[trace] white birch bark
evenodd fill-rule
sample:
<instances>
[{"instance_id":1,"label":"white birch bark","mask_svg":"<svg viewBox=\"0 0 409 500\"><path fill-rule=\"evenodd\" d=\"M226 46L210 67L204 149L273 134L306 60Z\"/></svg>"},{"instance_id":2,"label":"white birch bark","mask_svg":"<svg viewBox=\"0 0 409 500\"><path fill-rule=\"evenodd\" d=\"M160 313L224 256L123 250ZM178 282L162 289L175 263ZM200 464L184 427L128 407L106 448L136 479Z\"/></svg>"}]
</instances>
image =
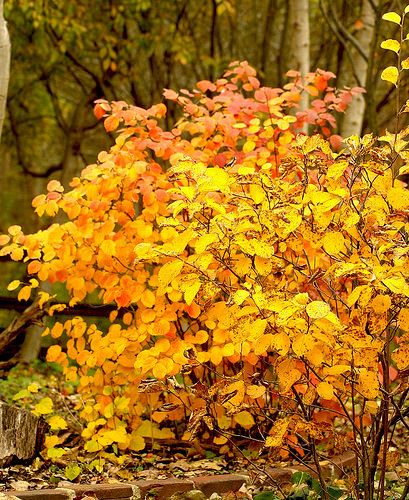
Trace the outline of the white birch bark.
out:
<instances>
[{"instance_id":1,"label":"white birch bark","mask_svg":"<svg viewBox=\"0 0 409 500\"><path fill-rule=\"evenodd\" d=\"M298 70L303 78L310 70L310 35L309 12L309 0L289 0L290 4L291 32L293 40L292 47L293 52L292 56L293 66L291 69ZM307 92L303 92L301 96L300 106L300 110L303 111L307 110L309 106L309 96ZM304 132L307 132L307 125L305 125Z\"/></svg>"},{"instance_id":2,"label":"white birch bark","mask_svg":"<svg viewBox=\"0 0 409 500\"><path fill-rule=\"evenodd\" d=\"M0 140L5 114L7 93L10 71L10 60L11 46L6 22L3 15L3 0L0 0Z\"/></svg>"},{"instance_id":3,"label":"white birch bark","mask_svg":"<svg viewBox=\"0 0 409 500\"><path fill-rule=\"evenodd\" d=\"M359 94L353 98L353 102L346 112L342 123L341 134L344 138L353 135L361 135L363 122L365 114L365 98L363 94ZM375 12L370 0L362 0L361 20L363 24L362 28L358 32L355 37L357 42L364 53L369 59L371 45L374 34ZM368 60L365 60L352 46L351 53L353 56L355 73L359 81L354 84L365 88L367 79ZM378 5L379 0L371 0L375 7Z\"/></svg>"}]
</instances>

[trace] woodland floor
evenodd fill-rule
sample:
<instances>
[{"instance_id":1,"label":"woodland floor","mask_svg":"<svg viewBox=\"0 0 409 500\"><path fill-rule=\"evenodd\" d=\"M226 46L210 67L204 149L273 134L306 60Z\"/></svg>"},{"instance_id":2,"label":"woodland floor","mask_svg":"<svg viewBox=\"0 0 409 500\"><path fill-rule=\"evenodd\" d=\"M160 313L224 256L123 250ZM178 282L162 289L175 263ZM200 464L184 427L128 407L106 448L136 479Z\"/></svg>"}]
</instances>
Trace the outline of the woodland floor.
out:
<instances>
[{"instance_id":1,"label":"woodland floor","mask_svg":"<svg viewBox=\"0 0 409 500\"><path fill-rule=\"evenodd\" d=\"M49 396L53 400L56 414L63 416L68 423L68 429L59 432L60 445L68 450L65 456L51 462L40 455L31 465L15 465L0 469L0 492L13 489L22 490L63 487L72 484L67 478L66 469L71 463L78 463L82 472L75 478L74 483L85 484L127 482L142 480L177 478L182 479L197 476L236 473L246 474L250 480L242 495L234 498L251 498L259 492L272 489L269 479L262 471L270 467L279 468L296 466L297 462L289 460L284 461L270 455L259 455L258 451L247 444L241 447L242 453L218 456L211 445L190 444L180 440L159 441L144 452L128 454L116 463L105 463L102 472L88 470L86 460L81 454L80 426L75 414L74 407L79 397L65 385L61 386L61 379L55 371L46 364L38 363L30 367L13 369L7 379L0 380L0 400L14 405L13 396L35 381L40 387L38 398ZM400 461L387 472L388 499L401 498L399 494L405 479L409 474L409 442L406 429L397 429L393 443L400 456ZM286 487L289 495L284 498L320 498L306 494L301 496L297 491L300 487L300 475L291 485ZM333 498L347 498L348 478L334 479L334 487L341 493ZM281 498L272 496L265 499Z\"/></svg>"}]
</instances>

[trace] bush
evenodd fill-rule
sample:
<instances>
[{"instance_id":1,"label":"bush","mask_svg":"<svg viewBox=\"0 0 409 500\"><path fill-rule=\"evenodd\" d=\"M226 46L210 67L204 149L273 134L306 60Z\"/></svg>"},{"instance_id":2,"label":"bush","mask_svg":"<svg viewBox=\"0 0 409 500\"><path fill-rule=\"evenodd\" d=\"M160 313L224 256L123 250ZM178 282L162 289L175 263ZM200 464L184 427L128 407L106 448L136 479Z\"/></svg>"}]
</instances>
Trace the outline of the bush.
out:
<instances>
[{"instance_id":1,"label":"bush","mask_svg":"<svg viewBox=\"0 0 409 500\"><path fill-rule=\"evenodd\" d=\"M408 229L409 191L395 182L392 167L405 153L391 137L383 148L370 136L350 138L340 154L333 151L341 142L330 132L335 124L334 112L342 112L356 90L338 92L327 85L332 73L318 71L302 86L298 75L283 89L261 88L252 68L245 63L234 63L218 82L199 82L194 91L165 91L165 98L181 106L184 116L167 132L159 124L167 112L164 103L145 110L117 102L98 101L95 111L109 133L122 126L110 151L104 152L73 181L67 193L57 180L48 184L48 195L40 195L32 202L38 215L65 213L68 220L28 236L16 225L2 238L3 254L28 262L29 281L19 291L19 299L27 299L41 281L64 282L74 304L96 291L102 303L116 303L119 309L110 315L111 326L105 331L79 317L56 324L45 332L57 340L64 332L69 338L66 349L57 344L49 348L47 360L62 364L67 380L78 380L84 405L79 414L86 423L83 433L86 451L94 452L116 446L120 449L143 450L147 441L174 436L190 418L183 432L183 439L210 438L226 452L243 436L276 454L314 461L323 484L319 459L349 448L355 451L367 484L373 480L381 446L388 446L383 425L392 429L404 416L405 389L400 377L408 365L409 340ZM317 96L308 112L296 111L301 91ZM296 135L307 121L315 135ZM47 292L39 292L42 302L49 300Z\"/></svg>"}]
</instances>

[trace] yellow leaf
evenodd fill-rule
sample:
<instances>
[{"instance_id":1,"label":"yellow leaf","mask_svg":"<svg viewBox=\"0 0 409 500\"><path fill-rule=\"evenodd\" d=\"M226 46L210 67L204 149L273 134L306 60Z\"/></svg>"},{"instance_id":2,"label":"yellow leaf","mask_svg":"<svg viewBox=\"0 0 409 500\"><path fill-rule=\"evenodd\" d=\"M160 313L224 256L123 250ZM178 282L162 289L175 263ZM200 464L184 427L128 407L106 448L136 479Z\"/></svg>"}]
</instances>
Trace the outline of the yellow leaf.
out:
<instances>
[{"instance_id":1,"label":"yellow leaf","mask_svg":"<svg viewBox=\"0 0 409 500\"><path fill-rule=\"evenodd\" d=\"M114 413L114 406L112 402L111 402L104 408L103 412L103 416L108 419L112 417L113 417Z\"/></svg>"},{"instance_id":2,"label":"yellow leaf","mask_svg":"<svg viewBox=\"0 0 409 500\"><path fill-rule=\"evenodd\" d=\"M326 233L322 241L324 250L331 255L335 255L346 249L345 248L345 240L341 232L332 231Z\"/></svg>"},{"instance_id":3,"label":"yellow leaf","mask_svg":"<svg viewBox=\"0 0 409 500\"><path fill-rule=\"evenodd\" d=\"M18 299L19 301L24 300L29 300L31 293L31 287L29 286L25 286L19 291L18 295Z\"/></svg>"},{"instance_id":4,"label":"yellow leaf","mask_svg":"<svg viewBox=\"0 0 409 500\"><path fill-rule=\"evenodd\" d=\"M388 190L387 195L387 200L394 209L399 211L402 210L409 210L409 192L406 188L400 187L393 187Z\"/></svg>"},{"instance_id":5,"label":"yellow leaf","mask_svg":"<svg viewBox=\"0 0 409 500\"><path fill-rule=\"evenodd\" d=\"M265 276L266 276L271 273L272 267L272 263L271 259L261 257L257 255L256 255L254 259L254 263L256 270L260 275Z\"/></svg>"},{"instance_id":6,"label":"yellow leaf","mask_svg":"<svg viewBox=\"0 0 409 500\"><path fill-rule=\"evenodd\" d=\"M245 393L245 384L243 380L235 381L222 389L221 394L223 397L223 405L228 409L234 409L242 404Z\"/></svg>"},{"instance_id":7,"label":"yellow leaf","mask_svg":"<svg viewBox=\"0 0 409 500\"><path fill-rule=\"evenodd\" d=\"M62 352L61 347L58 345L53 345L51 346L50 346L47 352L47 356L46 357L47 361L52 362L57 362Z\"/></svg>"},{"instance_id":8,"label":"yellow leaf","mask_svg":"<svg viewBox=\"0 0 409 500\"><path fill-rule=\"evenodd\" d=\"M176 259L166 263L160 268L158 275L158 282L161 288L166 288L169 284L169 283L179 275L182 269L184 264L181 260Z\"/></svg>"},{"instance_id":9,"label":"yellow leaf","mask_svg":"<svg viewBox=\"0 0 409 500\"><path fill-rule=\"evenodd\" d=\"M389 295L378 295L370 302L370 306L374 311L375 313L379 314L383 314L387 312L391 307L391 299ZM406 319L408 320L407 325L409 328L409 317Z\"/></svg>"},{"instance_id":10,"label":"yellow leaf","mask_svg":"<svg viewBox=\"0 0 409 500\"><path fill-rule=\"evenodd\" d=\"M397 68L393 66L388 66L390 67L385 68L382 73L381 75L381 79L389 82L396 86L399 74L399 73Z\"/></svg>"},{"instance_id":11,"label":"yellow leaf","mask_svg":"<svg viewBox=\"0 0 409 500\"><path fill-rule=\"evenodd\" d=\"M254 150L256 146L256 143L253 141L248 140L243 146L243 151L244 153L248 153Z\"/></svg>"},{"instance_id":12,"label":"yellow leaf","mask_svg":"<svg viewBox=\"0 0 409 500\"><path fill-rule=\"evenodd\" d=\"M60 448L48 448L47 451L47 458L51 460L58 459L62 457L66 452L64 449Z\"/></svg>"},{"instance_id":13,"label":"yellow leaf","mask_svg":"<svg viewBox=\"0 0 409 500\"><path fill-rule=\"evenodd\" d=\"M112 256L116 255L116 247L114 241L110 240L104 240L100 246L100 249L106 254L110 256Z\"/></svg>"},{"instance_id":14,"label":"yellow leaf","mask_svg":"<svg viewBox=\"0 0 409 500\"><path fill-rule=\"evenodd\" d=\"M11 281L7 287L7 290L12 291L16 289L20 286L21 282L18 280L13 280L12 283Z\"/></svg>"},{"instance_id":15,"label":"yellow leaf","mask_svg":"<svg viewBox=\"0 0 409 500\"><path fill-rule=\"evenodd\" d=\"M98 435L97 441L103 446L112 444L113 443L127 443L127 433L125 427L118 427L117 429L105 431L99 437Z\"/></svg>"},{"instance_id":16,"label":"yellow leaf","mask_svg":"<svg viewBox=\"0 0 409 500\"><path fill-rule=\"evenodd\" d=\"M129 445L129 449L133 451L142 451L145 447L145 439L141 436L133 432L131 435L131 439Z\"/></svg>"},{"instance_id":17,"label":"yellow leaf","mask_svg":"<svg viewBox=\"0 0 409 500\"><path fill-rule=\"evenodd\" d=\"M409 331L409 310L408 308L404 308L399 312L398 319L399 328L400 328L405 331Z\"/></svg>"},{"instance_id":18,"label":"yellow leaf","mask_svg":"<svg viewBox=\"0 0 409 500\"><path fill-rule=\"evenodd\" d=\"M191 305L197 294L200 288L202 283L199 281L195 281L194 283L186 288L184 292L184 299L187 305Z\"/></svg>"},{"instance_id":19,"label":"yellow leaf","mask_svg":"<svg viewBox=\"0 0 409 500\"><path fill-rule=\"evenodd\" d=\"M17 261L21 260L23 258L24 254L24 252L22 248L18 247L19 248L14 248L10 255L12 259L12 260Z\"/></svg>"},{"instance_id":20,"label":"yellow leaf","mask_svg":"<svg viewBox=\"0 0 409 500\"><path fill-rule=\"evenodd\" d=\"M266 388L264 386L260 385L261 386L255 385L251 385L247 387L246 391L247 395L254 399L256 399L263 396L266 392Z\"/></svg>"},{"instance_id":21,"label":"yellow leaf","mask_svg":"<svg viewBox=\"0 0 409 500\"><path fill-rule=\"evenodd\" d=\"M45 415L51 413L53 410L53 403L51 399L52 398L46 397L42 399L41 399L39 403L35 405L33 412L37 416L41 415Z\"/></svg>"},{"instance_id":22,"label":"yellow leaf","mask_svg":"<svg viewBox=\"0 0 409 500\"><path fill-rule=\"evenodd\" d=\"M242 411L236 414L235 414L233 418L235 422L242 426L242 427L246 429L250 429L255 423L254 419L251 413L247 411Z\"/></svg>"},{"instance_id":23,"label":"yellow leaf","mask_svg":"<svg viewBox=\"0 0 409 500\"><path fill-rule=\"evenodd\" d=\"M404 345L392 353L392 358L396 365L399 370L406 370L409 366L409 345Z\"/></svg>"},{"instance_id":24,"label":"yellow leaf","mask_svg":"<svg viewBox=\"0 0 409 500\"><path fill-rule=\"evenodd\" d=\"M48 448L52 448L56 446L59 442L59 437L55 435L45 436L45 447Z\"/></svg>"},{"instance_id":25,"label":"yellow leaf","mask_svg":"<svg viewBox=\"0 0 409 500\"><path fill-rule=\"evenodd\" d=\"M378 396L379 390L379 382L377 373L364 369L359 375L359 381L357 389L365 398L370 399L374 399Z\"/></svg>"},{"instance_id":26,"label":"yellow leaf","mask_svg":"<svg viewBox=\"0 0 409 500\"><path fill-rule=\"evenodd\" d=\"M263 202L266 198L266 194L263 188L259 185L255 184L251 184L250 187L250 195L254 202L254 203L259 204Z\"/></svg>"},{"instance_id":27,"label":"yellow leaf","mask_svg":"<svg viewBox=\"0 0 409 500\"><path fill-rule=\"evenodd\" d=\"M198 238L196 242L195 247L196 253L200 253L204 252L209 245L214 242L217 241L218 237L215 233L207 233L209 234L205 234Z\"/></svg>"},{"instance_id":28,"label":"yellow leaf","mask_svg":"<svg viewBox=\"0 0 409 500\"><path fill-rule=\"evenodd\" d=\"M274 424L269 433L270 434L267 438L265 444L268 447L278 447L282 445L284 437L290 423L288 418L283 418L277 420Z\"/></svg>"},{"instance_id":29,"label":"yellow leaf","mask_svg":"<svg viewBox=\"0 0 409 500\"><path fill-rule=\"evenodd\" d=\"M404 277L394 277L390 278L383 278L382 283L394 293L404 295L408 297L409 297L409 286Z\"/></svg>"},{"instance_id":30,"label":"yellow leaf","mask_svg":"<svg viewBox=\"0 0 409 500\"><path fill-rule=\"evenodd\" d=\"M311 301L306 307L306 311L309 317L313 319L319 319L323 318L328 315L331 311L330 307L327 303L320 301Z\"/></svg>"},{"instance_id":31,"label":"yellow leaf","mask_svg":"<svg viewBox=\"0 0 409 500\"><path fill-rule=\"evenodd\" d=\"M365 288L367 288L367 285L360 285L354 288L354 289L348 297L347 301L347 305L350 307L352 307L358 300L360 295Z\"/></svg>"},{"instance_id":32,"label":"yellow leaf","mask_svg":"<svg viewBox=\"0 0 409 500\"><path fill-rule=\"evenodd\" d=\"M381 48L394 51L396 53L398 53L400 49L400 44L397 40L391 39L386 39L388 40L384 40L381 44Z\"/></svg>"},{"instance_id":33,"label":"yellow leaf","mask_svg":"<svg viewBox=\"0 0 409 500\"><path fill-rule=\"evenodd\" d=\"M152 372L155 378L156 378L159 380L164 379L168 373L167 368L163 363L159 362L155 364L152 369Z\"/></svg>"},{"instance_id":34,"label":"yellow leaf","mask_svg":"<svg viewBox=\"0 0 409 500\"><path fill-rule=\"evenodd\" d=\"M263 319L257 318L254 322L250 323L251 331L251 337L255 339L257 339L261 337L264 333L268 323L266 319Z\"/></svg>"},{"instance_id":35,"label":"yellow leaf","mask_svg":"<svg viewBox=\"0 0 409 500\"><path fill-rule=\"evenodd\" d=\"M180 190L185 197L190 201L192 201L194 198L196 194L196 187L194 186L182 186L180 189Z\"/></svg>"},{"instance_id":36,"label":"yellow leaf","mask_svg":"<svg viewBox=\"0 0 409 500\"><path fill-rule=\"evenodd\" d=\"M237 290L234 294L233 299L235 303L235 304L240 305L248 298L250 294L249 291L245 290Z\"/></svg>"},{"instance_id":37,"label":"yellow leaf","mask_svg":"<svg viewBox=\"0 0 409 500\"><path fill-rule=\"evenodd\" d=\"M78 464L74 463L71 463L65 467L65 476L69 481L73 481L80 475L81 471L81 469Z\"/></svg>"},{"instance_id":38,"label":"yellow leaf","mask_svg":"<svg viewBox=\"0 0 409 500\"><path fill-rule=\"evenodd\" d=\"M344 174L345 170L349 167L349 163L346 161L342 161L332 164L328 169L327 174L327 178L332 179L336 181L337 180Z\"/></svg>"},{"instance_id":39,"label":"yellow leaf","mask_svg":"<svg viewBox=\"0 0 409 500\"><path fill-rule=\"evenodd\" d=\"M333 398L334 394L333 386L329 383L324 381L319 383L316 388L318 393L320 397L324 399L329 400Z\"/></svg>"},{"instance_id":40,"label":"yellow leaf","mask_svg":"<svg viewBox=\"0 0 409 500\"><path fill-rule=\"evenodd\" d=\"M46 293L48 292L40 291L39 294L39 306L41 310L46 302L47 303L50 298L50 294Z\"/></svg>"},{"instance_id":41,"label":"yellow leaf","mask_svg":"<svg viewBox=\"0 0 409 500\"><path fill-rule=\"evenodd\" d=\"M276 371L278 379L281 392L285 393L289 391L296 381L297 382L301 377L301 373L296 367L296 360L289 358L284 360L277 366Z\"/></svg>"},{"instance_id":42,"label":"yellow leaf","mask_svg":"<svg viewBox=\"0 0 409 500\"><path fill-rule=\"evenodd\" d=\"M87 451L91 453L99 451L103 448L101 444L99 444L96 440L92 439L85 443L84 448Z\"/></svg>"},{"instance_id":43,"label":"yellow leaf","mask_svg":"<svg viewBox=\"0 0 409 500\"><path fill-rule=\"evenodd\" d=\"M64 418L61 417L57 415L54 415L47 420L51 428L51 430L54 430L67 429L67 423Z\"/></svg>"},{"instance_id":44,"label":"yellow leaf","mask_svg":"<svg viewBox=\"0 0 409 500\"><path fill-rule=\"evenodd\" d=\"M143 420L139 427L134 431L136 435L141 436L146 438L163 439L171 439L175 437L175 434L169 429L163 428L165 429L161 429L155 424L148 420Z\"/></svg>"},{"instance_id":45,"label":"yellow leaf","mask_svg":"<svg viewBox=\"0 0 409 500\"><path fill-rule=\"evenodd\" d=\"M385 13L382 17L382 19L387 21L392 22L399 25L401 24L401 16L399 15L395 12L387 12L389 13Z\"/></svg>"},{"instance_id":46,"label":"yellow leaf","mask_svg":"<svg viewBox=\"0 0 409 500\"><path fill-rule=\"evenodd\" d=\"M307 352L311 350L314 346L315 341L312 335L306 334L300 333L302 334L297 335L295 339L293 340L292 345L293 352L298 356L302 356Z\"/></svg>"},{"instance_id":47,"label":"yellow leaf","mask_svg":"<svg viewBox=\"0 0 409 500\"><path fill-rule=\"evenodd\" d=\"M290 340L288 336L285 332L281 332L272 336L272 345L277 352L282 356L285 356L288 352L290 348Z\"/></svg>"},{"instance_id":48,"label":"yellow leaf","mask_svg":"<svg viewBox=\"0 0 409 500\"><path fill-rule=\"evenodd\" d=\"M229 174L226 170L215 167L210 168L206 168L205 175L198 179L198 189L201 193L205 192L214 191L220 191L224 192L229 191L228 187L234 180Z\"/></svg>"},{"instance_id":49,"label":"yellow leaf","mask_svg":"<svg viewBox=\"0 0 409 500\"><path fill-rule=\"evenodd\" d=\"M257 356L263 355L269 351L272 345L273 339L273 335L271 334L266 334L259 337L255 343L254 351Z\"/></svg>"},{"instance_id":50,"label":"yellow leaf","mask_svg":"<svg viewBox=\"0 0 409 500\"><path fill-rule=\"evenodd\" d=\"M226 443L228 441L226 437L222 436L218 436L213 439L213 443L217 445L222 445Z\"/></svg>"},{"instance_id":51,"label":"yellow leaf","mask_svg":"<svg viewBox=\"0 0 409 500\"><path fill-rule=\"evenodd\" d=\"M27 388L27 390L31 393L36 393L38 392L40 387L38 383L31 383Z\"/></svg>"}]
</instances>

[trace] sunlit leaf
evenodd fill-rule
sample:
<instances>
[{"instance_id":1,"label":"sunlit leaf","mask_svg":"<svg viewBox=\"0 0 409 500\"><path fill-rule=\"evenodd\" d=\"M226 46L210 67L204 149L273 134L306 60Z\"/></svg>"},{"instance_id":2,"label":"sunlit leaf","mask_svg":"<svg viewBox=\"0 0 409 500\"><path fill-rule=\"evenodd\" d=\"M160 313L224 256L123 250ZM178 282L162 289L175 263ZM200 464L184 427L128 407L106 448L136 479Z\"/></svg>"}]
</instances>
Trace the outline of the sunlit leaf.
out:
<instances>
[{"instance_id":1,"label":"sunlit leaf","mask_svg":"<svg viewBox=\"0 0 409 500\"><path fill-rule=\"evenodd\" d=\"M394 51L396 53L398 53L400 49L400 44L397 40L391 39L386 39L388 40L384 40L381 44L381 48Z\"/></svg>"},{"instance_id":2,"label":"sunlit leaf","mask_svg":"<svg viewBox=\"0 0 409 500\"><path fill-rule=\"evenodd\" d=\"M401 17L395 12L387 12L389 13L385 13L382 17L382 19L387 21L392 22L396 24L401 24Z\"/></svg>"},{"instance_id":3,"label":"sunlit leaf","mask_svg":"<svg viewBox=\"0 0 409 500\"><path fill-rule=\"evenodd\" d=\"M382 71L381 75L381 79L391 83L396 86L398 80L399 74L398 68L397 68L393 66L388 67Z\"/></svg>"}]
</instances>

